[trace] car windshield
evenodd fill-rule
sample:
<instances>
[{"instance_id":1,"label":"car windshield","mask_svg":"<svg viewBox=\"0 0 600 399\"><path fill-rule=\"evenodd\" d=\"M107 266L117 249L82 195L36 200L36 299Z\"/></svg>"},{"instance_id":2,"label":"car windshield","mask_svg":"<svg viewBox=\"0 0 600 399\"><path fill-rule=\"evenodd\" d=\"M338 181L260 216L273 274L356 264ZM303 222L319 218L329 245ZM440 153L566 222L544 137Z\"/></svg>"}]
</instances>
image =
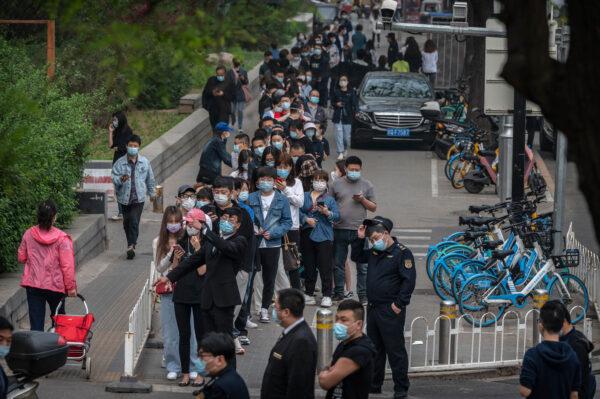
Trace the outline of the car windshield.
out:
<instances>
[{"instance_id":1,"label":"car windshield","mask_svg":"<svg viewBox=\"0 0 600 399\"><path fill-rule=\"evenodd\" d=\"M388 77L372 77L367 80L362 90L362 95L367 98L386 97L391 97L424 99L432 97L430 88L426 81L409 77L394 76Z\"/></svg>"}]
</instances>

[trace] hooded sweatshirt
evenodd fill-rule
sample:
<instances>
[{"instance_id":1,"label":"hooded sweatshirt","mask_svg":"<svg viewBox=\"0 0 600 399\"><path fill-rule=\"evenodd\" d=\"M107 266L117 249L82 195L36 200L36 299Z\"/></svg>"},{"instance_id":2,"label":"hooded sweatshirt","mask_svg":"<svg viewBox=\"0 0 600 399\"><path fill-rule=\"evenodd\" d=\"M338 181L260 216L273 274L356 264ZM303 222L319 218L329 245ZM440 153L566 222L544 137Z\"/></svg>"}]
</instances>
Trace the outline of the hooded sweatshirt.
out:
<instances>
[{"instance_id":1,"label":"hooded sweatshirt","mask_svg":"<svg viewBox=\"0 0 600 399\"><path fill-rule=\"evenodd\" d=\"M525 354L520 376L520 384L532 390L528 399L568 399L571 392L579 390L581 386L581 370L579 362L575 353L568 344L563 342L543 341L535 347L528 350Z\"/></svg>"},{"instance_id":2,"label":"hooded sweatshirt","mask_svg":"<svg viewBox=\"0 0 600 399\"><path fill-rule=\"evenodd\" d=\"M76 288L74 252L71 237L59 229L53 227L49 230L40 229L39 226L33 226L25 232L18 250L18 261L25 265L20 286L44 289L63 293Z\"/></svg>"},{"instance_id":3,"label":"hooded sweatshirt","mask_svg":"<svg viewBox=\"0 0 600 399\"><path fill-rule=\"evenodd\" d=\"M579 395L579 399L589 399L593 398L596 388L596 382L594 377L591 372L591 366L589 354L594 348L594 346L583 333L573 328L570 332L565 335L560 337L560 342L566 342L574 351L581 365L581 387L578 391Z\"/></svg>"}]
</instances>

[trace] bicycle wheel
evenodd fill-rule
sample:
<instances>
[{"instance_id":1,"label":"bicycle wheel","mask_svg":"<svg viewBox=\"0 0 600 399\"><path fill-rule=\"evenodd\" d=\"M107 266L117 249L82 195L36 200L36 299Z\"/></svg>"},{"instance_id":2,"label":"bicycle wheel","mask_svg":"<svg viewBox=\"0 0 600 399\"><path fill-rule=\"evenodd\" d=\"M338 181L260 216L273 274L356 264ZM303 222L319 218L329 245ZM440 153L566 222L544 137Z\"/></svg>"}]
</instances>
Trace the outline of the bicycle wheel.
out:
<instances>
[{"instance_id":1,"label":"bicycle wheel","mask_svg":"<svg viewBox=\"0 0 600 399\"><path fill-rule=\"evenodd\" d=\"M588 291L583 281L576 276L569 273L564 272L552 278L548 285L547 290L549 294L549 299L559 300L565 304L571 315L571 321L574 324L582 320L588 312L589 306L589 298ZM564 286L560 282L559 278L563 280Z\"/></svg>"},{"instance_id":2,"label":"bicycle wheel","mask_svg":"<svg viewBox=\"0 0 600 399\"><path fill-rule=\"evenodd\" d=\"M438 244L429 251L426 260L426 268L427 274L430 280L433 280L433 273L435 266L435 261L439 258L448 254L452 252L462 253L463 254L468 255L474 251L474 249L465 245L452 241L445 241Z\"/></svg>"},{"instance_id":3,"label":"bicycle wheel","mask_svg":"<svg viewBox=\"0 0 600 399\"><path fill-rule=\"evenodd\" d=\"M456 266L456 270L452 279L452 296L455 300L458 304L460 294L465 283L468 279L480 273L485 263L481 261L475 260L468 260L459 265Z\"/></svg>"},{"instance_id":4,"label":"bicycle wheel","mask_svg":"<svg viewBox=\"0 0 600 399\"><path fill-rule=\"evenodd\" d=\"M489 275L481 274L472 277L466 281L459 295L459 310L461 314L465 315L464 319L469 323L478 327L485 327L493 324L502 316L506 309L507 305L501 305L493 307L484 301L486 297L491 298L506 294L506 288L501 284L497 284L497 278Z\"/></svg>"},{"instance_id":5,"label":"bicycle wheel","mask_svg":"<svg viewBox=\"0 0 600 399\"><path fill-rule=\"evenodd\" d=\"M471 171L473 167L473 163L469 161L462 160L459 164L452 176L451 184L453 188L457 189L461 189L464 187L464 183L463 178Z\"/></svg>"},{"instance_id":6,"label":"bicycle wheel","mask_svg":"<svg viewBox=\"0 0 600 399\"><path fill-rule=\"evenodd\" d=\"M444 168L444 172L446 177L449 181L451 181L454 170L455 167L457 162L459 162L460 158L459 154L457 154L449 159L446 163Z\"/></svg>"},{"instance_id":7,"label":"bicycle wheel","mask_svg":"<svg viewBox=\"0 0 600 399\"><path fill-rule=\"evenodd\" d=\"M434 290L440 299L445 300L452 299L451 290L451 276L452 270L442 263L438 262L434 270L433 281Z\"/></svg>"}]
</instances>

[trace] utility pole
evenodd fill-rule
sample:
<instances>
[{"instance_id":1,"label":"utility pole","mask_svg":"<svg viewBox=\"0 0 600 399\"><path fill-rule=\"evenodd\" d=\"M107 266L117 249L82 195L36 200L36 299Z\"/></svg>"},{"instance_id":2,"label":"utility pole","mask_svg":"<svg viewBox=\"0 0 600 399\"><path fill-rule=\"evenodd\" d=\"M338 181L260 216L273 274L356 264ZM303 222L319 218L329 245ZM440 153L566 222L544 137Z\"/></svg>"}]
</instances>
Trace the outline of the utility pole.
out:
<instances>
[{"instance_id":1,"label":"utility pole","mask_svg":"<svg viewBox=\"0 0 600 399\"><path fill-rule=\"evenodd\" d=\"M524 187L525 157L525 138L526 116L526 100L516 89L514 92L514 116L513 121L514 125L513 130L513 165L512 184L511 197L513 202L517 202L522 201L525 197Z\"/></svg>"}]
</instances>

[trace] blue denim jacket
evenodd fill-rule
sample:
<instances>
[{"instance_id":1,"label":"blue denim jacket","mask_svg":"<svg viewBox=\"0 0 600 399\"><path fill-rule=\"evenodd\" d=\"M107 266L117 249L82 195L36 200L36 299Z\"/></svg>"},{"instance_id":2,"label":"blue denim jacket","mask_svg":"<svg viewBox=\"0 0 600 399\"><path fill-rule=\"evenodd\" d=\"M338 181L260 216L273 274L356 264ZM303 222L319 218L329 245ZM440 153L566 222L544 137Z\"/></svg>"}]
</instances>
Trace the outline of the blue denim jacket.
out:
<instances>
[{"instance_id":1,"label":"blue denim jacket","mask_svg":"<svg viewBox=\"0 0 600 399\"><path fill-rule=\"evenodd\" d=\"M306 222L306 218L313 218L317 220L317 223L310 234L310 239L315 242L333 241L334 236L333 229L333 224L339 220L340 216L336 201L329 195L325 193L317 198L317 202L324 202L331 213L328 217L317 211L316 206L314 208L310 191L305 193L304 204L300 211L300 221L302 229L311 228Z\"/></svg>"},{"instance_id":2,"label":"blue denim jacket","mask_svg":"<svg viewBox=\"0 0 600 399\"><path fill-rule=\"evenodd\" d=\"M145 202L146 198L146 194L151 197L155 195L155 188L156 184L150 163L144 156L138 156L137 162L135 168L135 187L137 195L137 202ZM128 206L131 192L131 178L124 182L121 181L121 175L127 175L131 177L131 167L128 163L127 154L117 160L113 166L112 171L112 180L116 189L117 202Z\"/></svg>"},{"instance_id":3,"label":"blue denim jacket","mask_svg":"<svg viewBox=\"0 0 600 399\"><path fill-rule=\"evenodd\" d=\"M270 239L266 241L266 247L277 247L281 246L282 238L292 227L292 220L289 202L286 196L275 189L275 195L267 214L266 221L263 217L262 206L260 197L261 195L260 191L252 192L248 198L247 205L254 211L254 224L270 233Z\"/></svg>"}]
</instances>

